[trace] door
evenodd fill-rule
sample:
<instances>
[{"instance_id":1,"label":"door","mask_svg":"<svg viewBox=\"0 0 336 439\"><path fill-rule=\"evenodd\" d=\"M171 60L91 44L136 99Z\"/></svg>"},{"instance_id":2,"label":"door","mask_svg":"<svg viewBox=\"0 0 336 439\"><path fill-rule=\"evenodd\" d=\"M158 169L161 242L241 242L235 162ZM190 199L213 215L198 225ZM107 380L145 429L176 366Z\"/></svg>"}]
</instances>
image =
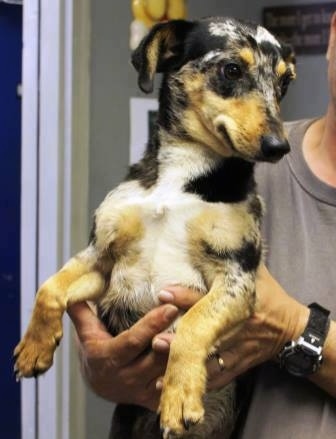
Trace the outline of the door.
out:
<instances>
[{"instance_id":1,"label":"door","mask_svg":"<svg viewBox=\"0 0 336 439\"><path fill-rule=\"evenodd\" d=\"M0 438L20 439L21 435L20 392L20 384L16 383L13 372L13 362L12 355L13 349L20 336L20 190L21 168L21 100L18 93L21 80L22 24L22 6L7 4L0 2L0 53L1 57L0 80L0 187L1 191L0 200L1 248L0 255L0 307L1 311L0 328L2 339L0 346L0 385L2 402L0 429Z\"/></svg>"}]
</instances>

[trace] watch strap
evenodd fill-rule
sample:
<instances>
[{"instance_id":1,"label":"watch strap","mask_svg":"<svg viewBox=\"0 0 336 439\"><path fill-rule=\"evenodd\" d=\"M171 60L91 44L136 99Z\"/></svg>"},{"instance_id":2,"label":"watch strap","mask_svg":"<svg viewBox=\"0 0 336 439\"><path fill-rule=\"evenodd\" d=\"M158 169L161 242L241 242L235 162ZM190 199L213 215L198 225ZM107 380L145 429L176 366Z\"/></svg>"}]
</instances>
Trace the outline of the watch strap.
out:
<instances>
[{"instance_id":1,"label":"watch strap","mask_svg":"<svg viewBox=\"0 0 336 439\"><path fill-rule=\"evenodd\" d=\"M315 302L308 305L310 312L307 325L302 335L302 337L314 346L318 346L323 347L324 343L327 336L330 324L330 311L324 308Z\"/></svg>"},{"instance_id":2,"label":"watch strap","mask_svg":"<svg viewBox=\"0 0 336 439\"><path fill-rule=\"evenodd\" d=\"M280 368L284 368L291 374L296 376L303 377L316 372L322 363L323 358L322 353L323 346L329 330L330 322L330 311L316 303L312 303L308 307L310 310L308 321L305 329L301 336L296 340L288 341L278 355L278 357Z\"/></svg>"}]
</instances>

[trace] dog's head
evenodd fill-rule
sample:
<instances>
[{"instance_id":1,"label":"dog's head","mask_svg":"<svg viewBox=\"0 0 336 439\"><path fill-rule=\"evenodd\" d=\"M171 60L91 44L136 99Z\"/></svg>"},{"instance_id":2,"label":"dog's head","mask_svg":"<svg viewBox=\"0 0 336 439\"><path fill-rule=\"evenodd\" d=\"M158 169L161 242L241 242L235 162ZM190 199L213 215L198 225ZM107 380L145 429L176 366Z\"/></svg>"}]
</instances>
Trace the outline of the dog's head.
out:
<instances>
[{"instance_id":1,"label":"dog's head","mask_svg":"<svg viewBox=\"0 0 336 439\"><path fill-rule=\"evenodd\" d=\"M223 156L235 156L254 161L276 161L289 151L289 146L285 136L280 115L279 103L286 92L290 82L295 76L295 57L290 47L280 42L264 28L260 26L231 19L218 17L194 21L174 20L156 25L143 40L133 54L132 61L139 75L138 82L141 89L148 94L153 90L154 77L157 72L164 73L160 96L159 127L171 136L195 141L206 145Z\"/></svg>"}]
</instances>

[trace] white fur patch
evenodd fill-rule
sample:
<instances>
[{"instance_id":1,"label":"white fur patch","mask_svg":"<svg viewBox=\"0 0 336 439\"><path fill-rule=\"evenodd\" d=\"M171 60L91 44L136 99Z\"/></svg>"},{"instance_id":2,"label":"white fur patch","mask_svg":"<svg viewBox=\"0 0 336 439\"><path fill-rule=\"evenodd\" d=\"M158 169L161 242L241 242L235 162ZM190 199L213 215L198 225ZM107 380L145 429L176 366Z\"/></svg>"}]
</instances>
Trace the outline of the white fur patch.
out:
<instances>
[{"instance_id":1,"label":"white fur patch","mask_svg":"<svg viewBox=\"0 0 336 439\"><path fill-rule=\"evenodd\" d=\"M263 27L262 26L258 26L257 28L257 32L255 36L255 38L258 44L259 44L263 42L268 42L280 48L281 46L274 36Z\"/></svg>"},{"instance_id":2,"label":"white fur patch","mask_svg":"<svg viewBox=\"0 0 336 439\"><path fill-rule=\"evenodd\" d=\"M222 37L226 36L233 39L237 38L237 28L232 22L228 21L224 22L220 22L210 23L209 26L209 30L210 34L214 36L218 36Z\"/></svg>"},{"instance_id":3,"label":"white fur patch","mask_svg":"<svg viewBox=\"0 0 336 439\"><path fill-rule=\"evenodd\" d=\"M221 50L213 50L209 52L203 57L202 62L206 63L217 57L218 57L223 54L223 51Z\"/></svg>"},{"instance_id":4,"label":"white fur patch","mask_svg":"<svg viewBox=\"0 0 336 439\"><path fill-rule=\"evenodd\" d=\"M215 22L209 24L209 31L211 35L216 36L222 37L226 36L233 41L239 37L239 32L237 32L237 26L231 21L227 21L225 22ZM256 32L253 36L258 44L264 42L268 42L278 47L282 47L279 42L268 30L261 26L258 26Z\"/></svg>"},{"instance_id":5,"label":"white fur patch","mask_svg":"<svg viewBox=\"0 0 336 439\"><path fill-rule=\"evenodd\" d=\"M140 256L136 262L128 265L127 260L117 261L111 275L111 281L107 296L111 298L116 295L125 297L129 302L147 304L148 309L158 303L157 296L158 292L169 284L178 284L187 285L205 291L206 287L201 275L191 264L188 251L189 245L186 224L204 208L204 202L195 195L181 192L181 177L172 169L165 173L154 188L144 192L137 182L128 182L121 185L123 194L117 188L103 207L110 212L121 210L128 205L134 205L141 206L141 217L144 228L144 235L140 244ZM128 192L127 201L123 196Z\"/></svg>"}]
</instances>

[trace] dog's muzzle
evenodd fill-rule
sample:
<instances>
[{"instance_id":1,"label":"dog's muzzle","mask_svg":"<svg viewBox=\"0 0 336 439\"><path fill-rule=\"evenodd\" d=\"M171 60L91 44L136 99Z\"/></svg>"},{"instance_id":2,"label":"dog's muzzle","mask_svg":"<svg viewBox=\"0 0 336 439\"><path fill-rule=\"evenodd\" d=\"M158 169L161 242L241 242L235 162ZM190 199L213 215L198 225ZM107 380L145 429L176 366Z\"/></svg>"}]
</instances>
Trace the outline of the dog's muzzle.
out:
<instances>
[{"instance_id":1,"label":"dog's muzzle","mask_svg":"<svg viewBox=\"0 0 336 439\"><path fill-rule=\"evenodd\" d=\"M266 161L275 162L279 160L286 154L290 151L290 147L288 141L285 139L279 139L278 137L271 135L266 136L262 137L261 144L261 150L263 158Z\"/></svg>"}]
</instances>

